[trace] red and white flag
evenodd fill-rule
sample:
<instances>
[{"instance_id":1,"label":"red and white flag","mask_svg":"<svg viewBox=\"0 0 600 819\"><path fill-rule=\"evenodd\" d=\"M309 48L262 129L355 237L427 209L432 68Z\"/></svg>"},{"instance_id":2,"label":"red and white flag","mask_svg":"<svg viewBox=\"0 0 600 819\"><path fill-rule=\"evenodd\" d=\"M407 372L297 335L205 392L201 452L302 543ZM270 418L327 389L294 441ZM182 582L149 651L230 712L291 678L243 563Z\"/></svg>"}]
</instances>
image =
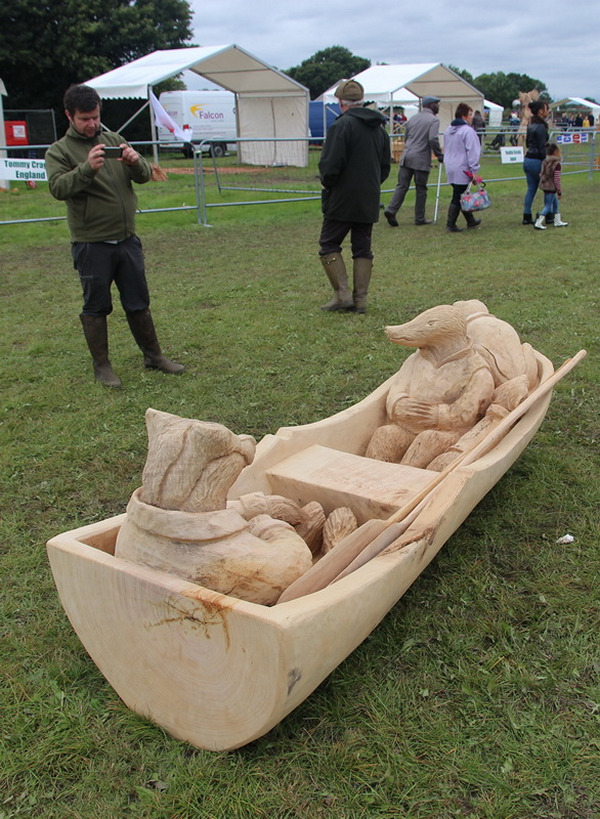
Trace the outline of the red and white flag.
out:
<instances>
[{"instance_id":1,"label":"red and white flag","mask_svg":"<svg viewBox=\"0 0 600 819\"><path fill-rule=\"evenodd\" d=\"M152 107L156 126L163 127L173 134L174 138L184 141L188 141L190 137L185 134L183 130L173 119L167 112L156 97L154 93L150 90L150 100Z\"/></svg>"}]
</instances>

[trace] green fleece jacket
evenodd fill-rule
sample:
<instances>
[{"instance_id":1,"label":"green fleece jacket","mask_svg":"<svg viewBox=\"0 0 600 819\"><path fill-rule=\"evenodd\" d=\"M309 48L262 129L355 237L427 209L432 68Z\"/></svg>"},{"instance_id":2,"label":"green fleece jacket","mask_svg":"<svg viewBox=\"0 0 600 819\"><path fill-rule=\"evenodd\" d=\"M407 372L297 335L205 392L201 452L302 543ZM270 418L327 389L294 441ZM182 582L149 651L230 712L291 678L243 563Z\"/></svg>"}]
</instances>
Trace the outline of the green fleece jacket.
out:
<instances>
[{"instance_id":1,"label":"green fleece jacket","mask_svg":"<svg viewBox=\"0 0 600 819\"><path fill-rule=\"evenodd\" d=\"M50 146L46 153L46 169L50 192L58 200L66 201L68 221L72 242L92 242L122 240L134 234L137 198L131 182L144 183L151 179L151 165L142 156L133 167L115 159L107 159L100 170L94 172L86 158L92 146L101 142L107 145L117 146L126 141L118 134L106 131L91 139L78 134L71 125L64 137Z\"/></svg>"}]
</instances>

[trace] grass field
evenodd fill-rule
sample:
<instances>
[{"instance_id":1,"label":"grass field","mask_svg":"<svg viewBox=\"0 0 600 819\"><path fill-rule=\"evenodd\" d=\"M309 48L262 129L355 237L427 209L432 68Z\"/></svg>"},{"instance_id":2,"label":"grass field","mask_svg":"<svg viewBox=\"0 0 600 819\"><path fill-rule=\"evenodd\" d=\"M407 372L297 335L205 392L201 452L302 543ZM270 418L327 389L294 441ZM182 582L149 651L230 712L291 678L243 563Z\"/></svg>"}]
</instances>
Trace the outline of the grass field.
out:
<instances>
[{"instance_id":1,"label":"grass field","mask_svg":"<svg viewBox=\"0 0 600 819\"><path fill-rule=\"evenodd\" d=\"M112 363L125 388L111 391L95 384L79 324L80 292L70 259L66 224L55 222L0 227L1 416L0 421L2 520L0 818L89 819L290 819L297 817L439 819L596 819L600 816L600 653L598 649L600 552L599 427L598 177L566 176L561 212L570 227L542 232L520 226L524 181L490 183L493 207L483 215L482 229L449 236L442 226L450 192L442 188L440 223L425 228L412 225L412 193L400 213L400 228L374 227L375 266L366 316L326 314L318 309L330 293L316 253L320 219L318 202L213 209L210 228L198 227L194 211L140 215L137 226L144 243L155 321L164 350L188 369L180 378L144 370L118 302L109 321ZM258 438L280 426L314 421L357 401L398 368L409 352L387 343L382 327L409 319L426 307L478 297L557 365L583 347L588 358L557 388L545 422L531 445L368 639L298 708L266 736L235 752L214 754L189 747L128 711L87 656L61 610L43 546L56 533L120 513L140 479L146 453L144 411L149 407L220 423ZM19 184L14 192L0 193L0 221L63 214L43 185L32 191ZM171 173L167 182L139 189L141 208L193 204L193 177ZM309 170L264 169L252 185L318 185L313 156ZM483 175L495 179L503 170L490 159ZM557 543L568 532L574 542Z\"/></svg>"}]
</instances>

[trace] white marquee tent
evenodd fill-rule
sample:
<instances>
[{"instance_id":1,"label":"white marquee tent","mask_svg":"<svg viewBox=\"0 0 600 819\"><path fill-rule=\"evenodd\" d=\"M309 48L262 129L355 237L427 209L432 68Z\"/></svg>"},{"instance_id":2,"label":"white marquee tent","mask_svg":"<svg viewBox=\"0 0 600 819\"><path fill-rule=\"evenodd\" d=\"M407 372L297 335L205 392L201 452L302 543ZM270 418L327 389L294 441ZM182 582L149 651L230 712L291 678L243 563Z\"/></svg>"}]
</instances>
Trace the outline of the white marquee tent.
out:
<instances>
[{"instance_id":1,"label":"white marquee tent","mask_svg":"<svg viewBox=\"0 0 600 819\"><path fill-rule=\"evenodd\" d=\"M562 111L569 108L573 108L581 110L591 111L597 121L600 114L600 105L584 98L574 97L570 97L554 102L549 107L553 110Z\"/></svg>"},{"instance_id":2,"label":"white marquee tent","mask_svg":"<svg viewBox=\"0 0 600 819\"><path fill-rule=\"evenodd\" d=\"M260 165L284 164L305 167L308 163L308 143L292 141L308 136L308 111L309 93L307 89L292 79L236 45L232 44L156 51L90 80L85 83L96 89L101 98L140 98L146 100L144 107L148 105L150 90L159 83L177 75L187 69L236 94L237 126L239 138L272 138L293 140L276 143L242 142L238 145L239 161Z\"/></svg>"},{"instance_id":3,"label":"white marquee tent","mask_svg":"<svg viewBox=\"0 0 600 819\"><path fill-rule=\"evenodd\" d=\"M440 98L440 131L444 130L454 117L456 105L460 102L465 102L474 109L483 110L484 102L483 95L455 72L441 63L419 63L415 64L381 65L373 66L351 78L359 82L365 90L365 99L391 107L415 104L415 97L436 96ZM322 95L325 102L335 101L334 93L338 82Z\"/></svg>"}]
</instances>

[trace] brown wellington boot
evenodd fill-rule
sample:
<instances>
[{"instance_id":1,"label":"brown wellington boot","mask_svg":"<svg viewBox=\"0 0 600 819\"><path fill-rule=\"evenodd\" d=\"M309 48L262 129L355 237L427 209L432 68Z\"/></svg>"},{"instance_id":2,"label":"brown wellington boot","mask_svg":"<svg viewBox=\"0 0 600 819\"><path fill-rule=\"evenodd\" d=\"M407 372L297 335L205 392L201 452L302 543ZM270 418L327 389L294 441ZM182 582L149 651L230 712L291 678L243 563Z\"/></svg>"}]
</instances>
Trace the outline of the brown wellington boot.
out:
<instances>
[{"instance_id":1,"label":"brown wellington boot","mask_svg":"<svg viewBox=\"0 0 600 819\"><path fill-rule=\"evenodd\" d=\"M362 314L366 313L367 303L367 295L372 272L373 260L365 258L355 258L353 264L353 274L354 288L353 293L355 309L356 313Z\"/></svg>"},{"instance_id":2,"label":"brown wellington boot","mask_svg":"<svg viewBox=\"0 0 600 819\"><path fill-rule=\"evenodd\" d=\"M348 282L345 264L341 254L337 253L331 253L320 257L321 262L334 291L334 296L329 302L321 306L321 309L327 311L333 311L353 309L354 305L353 299L348 287Z\"/></svg>"},{"instance_id":3,"label":"brown wellington boot","mask_svg":"<svg viewBox=\"0 0 600 819\"><path fill-rule=\"evenodd\" d=\"M130 329L135 340L144 355L144 366L149 369L157 369L168 374L180 374L184 372L184 366L169 359L162 352L159 344L150 310L146 309L126 314Z\"/></svg>"},{"instance_id":4,"label":"brown wellington boot","mask_svg":"<svg viewBox=\"0 0 600 819\"><path fill-rule=\"evenodd\" d=\"M108 356L108 344L107 321L106 316L95 316L80 314L80 318L85 338L92 357L94 373L96 380L105 386L113 388L120 388L122 383L118 376L113 372Z\"/></svg>"}]
</instances>

